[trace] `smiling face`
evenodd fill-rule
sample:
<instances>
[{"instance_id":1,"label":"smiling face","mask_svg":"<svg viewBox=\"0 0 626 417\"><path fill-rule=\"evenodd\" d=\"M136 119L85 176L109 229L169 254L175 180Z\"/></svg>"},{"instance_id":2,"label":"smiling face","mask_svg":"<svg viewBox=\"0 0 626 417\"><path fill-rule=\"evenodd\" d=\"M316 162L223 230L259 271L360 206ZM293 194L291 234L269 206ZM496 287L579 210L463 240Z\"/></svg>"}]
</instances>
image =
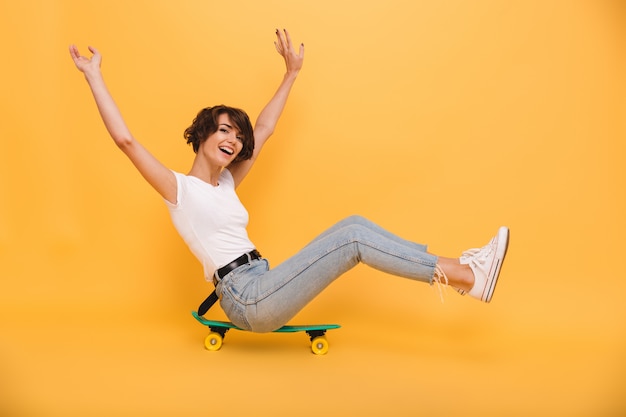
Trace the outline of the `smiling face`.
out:
<instances>
[{"instance_id":1,"label":"smiling face","mask_svg":"<svg viewBox=\"0 0 626 417\"><path fill-rule=\"evenodd\" d=\"M254 149L254 135L253 128L247 115L243 110L223 105L203 108L194 119L192 125L185 130L184 136L188 144L192 145L195 153L198 153L202 144L210 137L214 135L218 136L226 134L232 131L236 131L236 137L239 137L243 146L239 151L234 153L235 159L231 162L238 162L250 159L253 155ZM229 149L226 146L223 150L227 153L236 149Z\"/></svg>"},{"instance_id":2,"label":"smiling face","mask_svg":"<svg viewBox=\"0 0 626 417\"><path fill-rule=\"evenodd\" d=\"M236 159L243 147L243 137L241 133L233 124L228 114L223 113L218 116L217 125L217 130L209 136L200 146L199 153L202 153L209 161L218 166L226 167Z\"/></svg>"}]
</instances>

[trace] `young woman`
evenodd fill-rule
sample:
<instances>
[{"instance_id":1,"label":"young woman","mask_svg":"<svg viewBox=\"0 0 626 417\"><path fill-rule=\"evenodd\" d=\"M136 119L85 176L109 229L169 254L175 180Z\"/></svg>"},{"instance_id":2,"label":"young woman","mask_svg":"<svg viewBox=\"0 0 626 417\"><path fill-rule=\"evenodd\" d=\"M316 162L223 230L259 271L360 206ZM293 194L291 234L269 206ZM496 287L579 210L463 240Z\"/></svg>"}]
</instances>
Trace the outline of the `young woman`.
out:
<instances>
[{"instance_id":1,"label":"young woman","mask_svg":"<svg viewBox=\"0 0 626 417\"><path fill-rule=\"evenodd\" d=\"M247 235L248 214L234 191L249 172L268 138L272 135L292 87L303 65L304 45L294 46L288 32L276 30L275 47L286 63L286 72L276 92L260 113L253 129L247 114L240 109L224 106L209 107L200 111L184 135L196 154L188 174L177 173L164 166L132 136L105 84L101 71L101 54L91 46L92 57L81 56L76 46L70 46L70 53L76 66L85 76L107 130L116 144L127 156L146 180L164 199L176 228L195 256L202 262L206 279L214 282L223 309L232 322L243 329L259 332L267 332L281 327L335 279L361 262L381 271L431 284L450 285L460 292L486 302L491 300L508 246L509 233L507 227L501 227L494 238L484 248L467 250L460 258L445 258L427 252L426 246L399 238L360 216L352 216L338 223L320 235L287 261L271 269L267 260L261 257Z\"/></svg>"}]
</instances>

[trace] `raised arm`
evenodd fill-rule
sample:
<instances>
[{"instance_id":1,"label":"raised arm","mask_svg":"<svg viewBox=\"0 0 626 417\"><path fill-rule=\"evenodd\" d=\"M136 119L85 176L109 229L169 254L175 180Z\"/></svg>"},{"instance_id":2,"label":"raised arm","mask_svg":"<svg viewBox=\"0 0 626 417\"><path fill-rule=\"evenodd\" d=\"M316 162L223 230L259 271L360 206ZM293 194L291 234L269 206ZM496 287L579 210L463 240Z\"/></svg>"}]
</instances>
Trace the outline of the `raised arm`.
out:
<instances>
[{"instance_id":1,"label":"raised arm","mask_svg":"<svg viewBox=\"0 0 626 417\"><path fill-rule=\"evenodd\" d=\"M116 144L127 156L152 187L164 198L172 203L176 203L177 188L174 173L162 164L138 142L134 139L125 122L105 83L100 69L102 58L100 53L93 47L88 48L93 54L91 58L81 56L76 45L71 45L69 49L72 58L78 70L84 74L92 93L102 119L110 135Z\"/></svg>"},{"instance_id":2,"label":"raised arm","mask_svg":"<svg viewBox=\"0 0 626 417\"><path fill-rule=\"evenodd\" d=\"M291 89L302 67L304 58L304 44L300 44L297 52L292 42L289 32L284 29L284 35L278 30L276 30L277 39L275 42L276 49L285 61L286 67L286 72L276 92L260 113L255 124L254 128L255 150L251 159L232 164L228 168L231 172L235 180L236 185L240 184L250 170L255 161L262 149L265 143L273 133L287 101Z\"/></svg>"}]
</instances>

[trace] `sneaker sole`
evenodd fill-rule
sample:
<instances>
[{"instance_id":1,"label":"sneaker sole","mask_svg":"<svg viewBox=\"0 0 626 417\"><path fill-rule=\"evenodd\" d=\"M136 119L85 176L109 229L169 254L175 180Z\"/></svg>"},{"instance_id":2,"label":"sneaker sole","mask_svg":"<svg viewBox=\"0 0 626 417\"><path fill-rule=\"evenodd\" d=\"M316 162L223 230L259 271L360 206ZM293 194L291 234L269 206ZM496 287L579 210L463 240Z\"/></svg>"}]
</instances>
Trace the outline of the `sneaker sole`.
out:
<instances>
[{"instance_id":1,"label":"sneaker sole","mask_svg":"<svg viewBox=\"0 0 626 417\"><path fill-rule=\"evenodd\" d=\"M485 287L486 293L483 294L482 300L487 303L491 301L499 276L504 259L508 250L508 246L510 237L510 233L509 229L505 227L501 227L498 232L498 244L495 262L492 266L493 270L489 272L490 279ZM502 238L506 239L504 245L500 244Z\"/></svg>"}]
</instances>

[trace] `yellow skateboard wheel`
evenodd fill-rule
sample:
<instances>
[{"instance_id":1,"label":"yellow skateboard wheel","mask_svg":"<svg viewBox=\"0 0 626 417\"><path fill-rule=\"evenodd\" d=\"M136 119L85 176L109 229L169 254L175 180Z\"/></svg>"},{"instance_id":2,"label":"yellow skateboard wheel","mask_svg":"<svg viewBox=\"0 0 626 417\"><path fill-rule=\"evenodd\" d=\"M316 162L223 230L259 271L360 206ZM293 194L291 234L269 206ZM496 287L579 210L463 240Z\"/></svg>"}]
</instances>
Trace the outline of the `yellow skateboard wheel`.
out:
<instances>
[{"instance_id":1,"label":"yellow skateboard wheel","mask_svg":"<svg viewBox=\"0 0 626 417\"><path fill-rule=\"evenodd\" d=\"M323 355L327 353L329 348L329 345L327 339L323 336L318 336L312 339L311 346L312 352L317 355Z\"/></svg>"},{"instance_id":2,"label":"yellow skateboard wheel","mask_svg":"<svg viewBox=\"0 0 626 417\"><path fill-rule=\"evenodd\" d=\"M223 341L223 339L221 335L217 333L213 332L211 332L205 339L205 346L207 350L212 351L216 351L220 349L222 345Z\"/></svg>"}]
</instances>

